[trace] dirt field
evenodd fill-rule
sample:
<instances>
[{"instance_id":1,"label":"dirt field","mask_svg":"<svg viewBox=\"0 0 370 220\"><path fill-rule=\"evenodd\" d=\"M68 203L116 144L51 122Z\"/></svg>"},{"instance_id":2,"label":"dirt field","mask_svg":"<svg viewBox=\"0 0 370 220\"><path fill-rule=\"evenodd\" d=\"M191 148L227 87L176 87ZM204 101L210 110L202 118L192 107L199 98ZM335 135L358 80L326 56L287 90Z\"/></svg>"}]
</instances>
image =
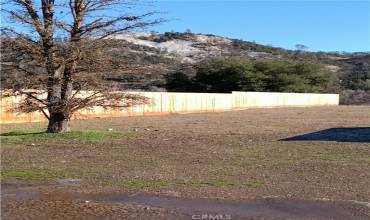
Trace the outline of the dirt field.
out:
<instances>
[{"instance_id":1,"label":"dirt field","mask_svg":"<svg viewBox=\"0 0 370 220\"><path fill-rule=\"evenodd\" d=\"M76 132L63 136L56 136L40 133L45 124L39 123L3 125L1 138L2 180L2 219L198 219L211 219L209 215L218 214L219 219L292 219L370 219L370 107L341 106L337 107L262 109L252 109L234 112L211 113L84 120L72 122L72 129Z\"/></svg>"}]
</instances>

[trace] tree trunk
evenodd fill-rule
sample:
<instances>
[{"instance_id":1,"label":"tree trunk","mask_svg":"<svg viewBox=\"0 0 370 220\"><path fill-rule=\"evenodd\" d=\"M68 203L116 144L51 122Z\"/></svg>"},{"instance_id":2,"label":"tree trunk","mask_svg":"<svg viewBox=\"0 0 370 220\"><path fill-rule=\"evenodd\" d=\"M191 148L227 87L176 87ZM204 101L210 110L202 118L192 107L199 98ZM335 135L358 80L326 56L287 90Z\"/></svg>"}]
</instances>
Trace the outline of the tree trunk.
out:
<instances>
[{"instance_id":1,"label":"tree trunk","mask_svg":"<svg viewBox=\"0 0 370 220\"><path fill-rule=\"evenodd\" d=\"M61 133L66 132L70 130L69 125L69 118L65 117L63 113L53 113L52 115L51 113L49 120L47 133Z\"/></svg>"}]
</instances>

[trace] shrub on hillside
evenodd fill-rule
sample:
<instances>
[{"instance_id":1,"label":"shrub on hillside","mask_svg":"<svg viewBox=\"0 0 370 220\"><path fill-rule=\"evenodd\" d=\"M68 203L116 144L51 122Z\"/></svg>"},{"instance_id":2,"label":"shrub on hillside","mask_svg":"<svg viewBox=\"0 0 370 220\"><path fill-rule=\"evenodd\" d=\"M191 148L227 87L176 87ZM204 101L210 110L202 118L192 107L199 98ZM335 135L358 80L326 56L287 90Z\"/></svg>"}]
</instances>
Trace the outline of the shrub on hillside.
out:
<instances>
[{"instance_id":1,"label":"shrub on hillside","mask_svg":"<svg viewBox=\"0 0 370 220\"><path fill-rule=\"evenodd\" d=\"M356 90L343 90L340 95L340 104L349 105L370 105L370 91Z\"/></svg>"},{"instance_id":2,"label":"shrub on hillside","mask_svg":"<svg viewBox=\"0 0 370 220\"><path fill-rule=\"evenodd\" d=\"M356 64L352 71L346 74L343 78L343 86L348 89L353 90L361 90L370 91L370 64L366 62L358 62L360 63L356 63Z\"/></svg>"},{"instance_id":3,"label":"shrub on hillside","mask_svg":"<svg viewBox=\"0 0 370 220\"><path fill-rule=\"evenodd\" d=\"M292 92L320 92L325 90L333 80L334 76L331 72L321 65L307 62L291 61L254 61L243 59L215 59L209 61L203 62L196 66L196 73L194 77L190 78L183 74L177 73L175 77L167 78L167 89L170 91L175 91L209 92L217 92L246 91Z\"/></svg>"}]
</instances>

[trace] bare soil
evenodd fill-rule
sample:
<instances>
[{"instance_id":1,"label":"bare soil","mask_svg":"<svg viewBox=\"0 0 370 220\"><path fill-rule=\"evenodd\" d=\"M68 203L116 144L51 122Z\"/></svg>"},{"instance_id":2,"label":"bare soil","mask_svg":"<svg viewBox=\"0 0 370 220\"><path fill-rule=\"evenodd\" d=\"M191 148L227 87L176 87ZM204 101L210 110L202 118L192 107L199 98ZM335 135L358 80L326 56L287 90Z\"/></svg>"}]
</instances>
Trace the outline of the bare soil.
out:
<instances>
[{"instance_id":1,"label":"bare soil","mask_svg":"<svg viewBox=\"0 0 370 220\"><path fill-rule=\"evenodd\" d=\"M9 143L1 145L2 169L2 219L192 219L193 214L231 214L234 219L320 219L369 219L370 178L370 106L341 106L335 107L264 109L255 109L233 112L208 113L84 120L72 122L72 130L111 130L122 133L117 137L96 142L55 139L13 144ZM2 125L2 133L22 129L44 128L44 123ZM194 204L204 204L209 208L190 209L181 206L194 207ZM138 200L130 201L116 198L136 198L132 195L139 195ZM165 203L169 197L172 202ZM179 204L175 206L165 204Z\"/></svg>"}]
</instances>

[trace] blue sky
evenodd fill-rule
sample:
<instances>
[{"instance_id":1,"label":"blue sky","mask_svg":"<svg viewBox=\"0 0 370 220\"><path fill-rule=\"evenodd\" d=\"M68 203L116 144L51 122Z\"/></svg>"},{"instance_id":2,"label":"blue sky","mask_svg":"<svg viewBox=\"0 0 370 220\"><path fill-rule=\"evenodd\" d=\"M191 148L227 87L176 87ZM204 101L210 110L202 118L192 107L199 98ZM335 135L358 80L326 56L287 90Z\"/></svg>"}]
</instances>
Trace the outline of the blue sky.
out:
<instances>
[{"instance_id":1,"label":"blue sky","mask_svg":"<svg viewBox=\"0 0 370 220\"><path fill-rule=\"evenodd\" d=\"M203 33L212 34L241 39L291 49L297 44L303 44L309 47L310 51L346 51L350 52L363 51L370 51L370 0L366 1L346 1L342 0L318 1L292 1L280 1L276 0L264 1L239 1L211 0L189 1L174 0L170 1L160 0L155 3L155 9L166 13L161 16L171 20L153 28L155 31L163 32L172 30L182 32L187 29L191 29L193 33Z\"/></svg>"}]
</instances>

